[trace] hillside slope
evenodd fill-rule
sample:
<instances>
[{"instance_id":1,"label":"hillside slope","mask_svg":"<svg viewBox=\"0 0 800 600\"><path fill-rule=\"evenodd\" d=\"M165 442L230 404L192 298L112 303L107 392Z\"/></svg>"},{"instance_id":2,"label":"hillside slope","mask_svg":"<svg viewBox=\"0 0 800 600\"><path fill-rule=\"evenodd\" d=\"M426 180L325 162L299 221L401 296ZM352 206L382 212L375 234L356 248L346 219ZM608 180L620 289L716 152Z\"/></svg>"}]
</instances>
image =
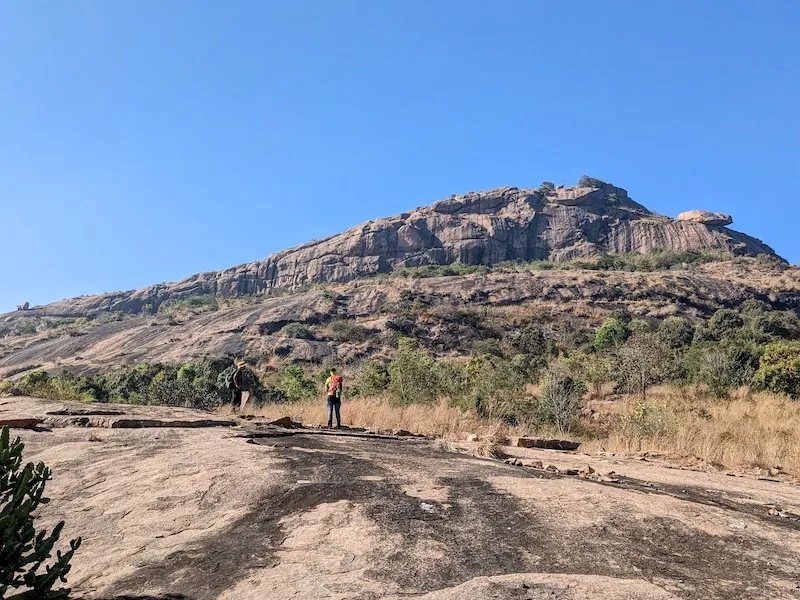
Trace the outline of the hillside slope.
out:
<instances>
[{"instance_id":1,"label":"hillside slope","mask_svg":"<svg viewBox=\"0 0 800 600\"><path fill-rule=\"evenodd\" d=\"M414 335L439 355L468 353L482 340L507 336L532 319L547 325L554 340L567 320L595 327L610 309L625 308L636 316L655 321L677 314L696 321L723 307L739 307L748 299L760 300L776 309L800 311L800 269L741 257L733 261L690 266L677 270L649 272L594 271L573 269L536 271L499 268L486 273L418 279L398 277L375 278L284 293L265 294L192 307L173 306L153 315L131 315L118 321L108 321L105 317L56 319L38 316L39 310L12 313L0 326L0 378L39 367L50 369L66 368L76 372L99 372L117 365L144 361L176 363L198 359L205 355L233 354L265 367L289 360L318 364L325 362L350 363L368 356L388 356L398 335ZM282 329L291 323L303 326L295 333Z\"/></svg>"}]
</instances>

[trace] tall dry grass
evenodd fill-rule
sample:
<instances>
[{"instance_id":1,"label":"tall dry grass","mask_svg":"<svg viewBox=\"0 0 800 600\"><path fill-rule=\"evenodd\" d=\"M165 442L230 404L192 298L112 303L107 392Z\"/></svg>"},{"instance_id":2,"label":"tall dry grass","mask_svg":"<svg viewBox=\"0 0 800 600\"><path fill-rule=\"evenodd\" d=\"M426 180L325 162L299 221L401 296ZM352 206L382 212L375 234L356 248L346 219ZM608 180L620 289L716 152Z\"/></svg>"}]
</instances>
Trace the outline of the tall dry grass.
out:
<instances>
[{"instance_id":1,"label":"tall dry grass","mask_svg":"<svg viewBox=\"0 0 800 600\"><path fill-rule=\"evenodd\" d=\"M595 412L591 418L583 418L572 438L583 442L582 450L591 453L603 451L624 454L653 453L677 463L708 466L741 471L768 470L779 466L784 472L800 477L800 402L772 394L751 392L745 388L733 393L730 399L713 399L694 389L665 386L649 390L647 401L642 403L631 397L615 401L594 401L590 405ZM469 434L495 440L500 436L524 435L557 436L552 427L510 427L495 420L484 419L456 408L444 401L435 405L392 406L385 397L345 399L342 408L343 421L349 425L386 430L400 429L450 440L464 439ZM324 399L278 405L269 405L250 412L271 419L286 416L309 425L323 425L328 421Z\"/></svg>"},{"instance_id":2,"label":"tall dry grass","mask_svg":"<svg viewBox=\"0 0 800 600\"><path fill-rule=\"evenodd\" d=\"M344 424L354 426L383 430L392 430L403 429L414 433L452 440L460 439L471 433L484 437L491 436L496 438L498 430L508 435L520 432L518 428L510 428L499 423L495 420L483 419L474 414L468 414L444 401L433 405L424 405L394 406L384 397L345 399L342 405L342 419ZM272 419L289 416L294 420L309 425L325 425L327 421L327 407L324 399L273 405L268 405L249 410L245 407L245 413Z\"/></svg>"},{"instance_id":3,"label":"tall dry grass","mask_svg":"<svg viewBox=\"0 0 800 600\"><path fill-rule=\"evenodd\" d=\"M736 391L727 399L712 399L693 389L680 389L665 386L653 390L644 404L628 397L599 411L601 424L596 428L597 438L587 440L582 449L590 452L601 450L628 454L646 452L662 455L677 462L705 464L719 468L743 471L779 469L800 477L800 402L769 393L752 393L746 387Z\"/></svg>"}]
</instances>

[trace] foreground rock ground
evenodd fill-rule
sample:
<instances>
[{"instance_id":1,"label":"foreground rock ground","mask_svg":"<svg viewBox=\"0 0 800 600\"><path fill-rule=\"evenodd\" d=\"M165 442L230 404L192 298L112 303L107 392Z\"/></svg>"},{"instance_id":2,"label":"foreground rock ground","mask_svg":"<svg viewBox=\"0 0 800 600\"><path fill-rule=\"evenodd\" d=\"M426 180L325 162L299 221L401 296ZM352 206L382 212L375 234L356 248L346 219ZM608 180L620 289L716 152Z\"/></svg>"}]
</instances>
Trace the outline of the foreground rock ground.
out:
<instances>
[{"instance_id":1,"label":"foreground rock ground","mask_svg":"<svg viewBox=\"0 0 800 600\"><path fill-rule=\"evenodd\" d=\"M25 398L0 398L0 418L39 417L47 426L15 430L26 443L26 460L45 461L55 472L47 493L53 500L42 513L43 525L66 519L63 540L80 535L84 539L69 579L77 598L159 600L326 598L341 599L418 598L442 600L487 598L508 599L670 599L800 598L800 488L790 483L676 469L643 460L519 448L507 449L525 465L555 466L559 472L475 458L429 440L270 427L255 421L211 419L206 414L170 408L67 405ZM567 475L589 463L604 479ZM108 411L102 415L85 415L93 409Z\"/></svg>"}]
</instances>

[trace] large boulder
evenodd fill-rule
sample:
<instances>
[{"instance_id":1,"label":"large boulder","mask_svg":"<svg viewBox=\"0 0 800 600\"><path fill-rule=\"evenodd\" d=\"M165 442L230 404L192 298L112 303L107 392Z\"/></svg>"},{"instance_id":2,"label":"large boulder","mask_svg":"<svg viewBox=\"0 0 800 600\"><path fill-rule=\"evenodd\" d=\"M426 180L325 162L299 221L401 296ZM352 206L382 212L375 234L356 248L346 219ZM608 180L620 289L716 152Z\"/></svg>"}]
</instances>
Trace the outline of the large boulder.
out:
<instances>
[{"instance_id":1,"label":"large boulder","mask_svg":"<svg viewBox=\"0 0 800 600\"><path fill-rule=\"evenodd\" d=\"M592 187L573 187L569 188L559 188L552 193L548 197L560 204L567 206L583 206L598 202L603 199L603 192L601 189Z\"/></svg>"},{"instance_id":2,"label":"large boulder","mask_svg":"<svg viewBox=\"0 0 800 600\"><path fill-rule=\"evenodd\" d=\"M731 215L703 210L691 210L680 214L677 218L678 221L686 221L699 223L710 226L726 226L732 224L733 222Z\"/></svg>"}]
</instances>

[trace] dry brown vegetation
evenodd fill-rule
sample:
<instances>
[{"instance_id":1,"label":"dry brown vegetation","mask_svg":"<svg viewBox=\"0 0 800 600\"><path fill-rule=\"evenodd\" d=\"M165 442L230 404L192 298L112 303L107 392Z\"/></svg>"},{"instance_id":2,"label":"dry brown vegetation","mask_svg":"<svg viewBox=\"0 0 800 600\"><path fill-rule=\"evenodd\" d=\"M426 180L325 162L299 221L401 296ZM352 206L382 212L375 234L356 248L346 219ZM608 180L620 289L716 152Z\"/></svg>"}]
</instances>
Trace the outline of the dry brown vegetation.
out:
<instances>
[{"instance_id":1,"label":"dry brown vegetation","mask_svg":"<svg viewBox=\"0 0 800 600\"><path fill-rule=\"evenodd\" d=\"M625 397L616 401L596 400L589 403L591 412L586 412L572 438L583 441L582 451L633 454L647 453L681 465L760 473L781 471L800 478L800 402L769 393L753 393L747 388L739 389L727 399L710 398L692 387L661 386L653 389L644 403L633 397ZM466 413L444 401L433 405L394 406L384 397L345 399L342 415L346 424L383 430L404 429L415 433L434 436L448 440L463 440L470 434L475 434L492 446L501 432L504 436L525 435L558 436L552 428L543 427L535 430L505 425L497 421ZM321 399L257 408L253 413L269 418L286 416L309 425L323 425L327 419L325 403Z\"/></svg>"}]
</instances>

